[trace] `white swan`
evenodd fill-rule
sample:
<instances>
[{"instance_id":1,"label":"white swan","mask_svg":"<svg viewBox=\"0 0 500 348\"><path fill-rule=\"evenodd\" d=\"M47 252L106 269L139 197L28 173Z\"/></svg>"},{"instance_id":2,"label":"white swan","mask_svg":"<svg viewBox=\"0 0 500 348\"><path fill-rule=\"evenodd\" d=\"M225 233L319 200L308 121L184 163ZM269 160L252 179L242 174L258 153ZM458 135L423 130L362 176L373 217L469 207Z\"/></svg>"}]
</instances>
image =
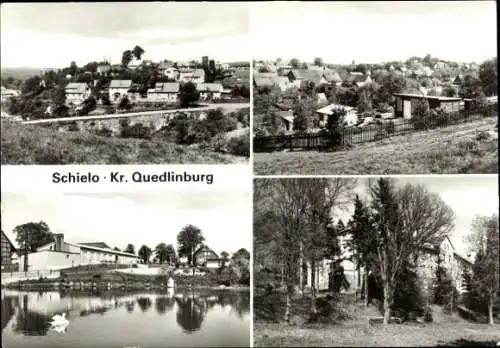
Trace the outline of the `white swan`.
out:
<instances>
[{"instance_id":1,"label":"white swan","mask_svg":"<svg viewBox=\"0 0 500 348\"><path fill-rule=\"evenodd\" d=\"M53 326L61 326L69 324L69 322L66 318L66 313L62 313L62 315L59 315L57 314L52 317L52 320L50 324Z\"/></svg>"}]
</instances>

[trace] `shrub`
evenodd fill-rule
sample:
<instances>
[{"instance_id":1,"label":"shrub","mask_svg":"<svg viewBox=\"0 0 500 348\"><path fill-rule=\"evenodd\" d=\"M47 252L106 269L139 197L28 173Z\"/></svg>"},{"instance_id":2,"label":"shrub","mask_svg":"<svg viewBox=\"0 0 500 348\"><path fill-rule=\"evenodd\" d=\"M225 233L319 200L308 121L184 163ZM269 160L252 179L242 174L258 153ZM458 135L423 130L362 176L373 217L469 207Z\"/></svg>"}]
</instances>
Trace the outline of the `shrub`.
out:
<instances>
[{"instance_id":1,"label":"shrub","mask_svg":"<svg viewBox=\"0 0 500 348\"><path fill-rule=\"evenodd\" d=\"M428 306L426 306L424 310L424 321L428 323L431 322L433 322L433 317L432 308Z\"/></svg>"},{"instance_id":2,"label":"shrub","mask_svg":"<svg viewBox=\"0 0 500 348\"><path fill-rule=\"evenodd\" d=\"M242 136L236 137L230 139L228 145L228 149L230 153L238 156L242 156L249 157L250 153L250 143L249 134L243 134Z\"/></svg>"},{"instance_id":3,"label":"shrub","mask_svg":"<svg viewBox=\"0 0 500 348\"><path fill-rule=\"evenodd\" d=\"M389 121L386 125L385 129L388 134L393 134L395 131L395 126L394 121L390 120L392 121Z\"/></svg>"},{"instance_id":4,"label":"shrub","mask_svg":"<svg viewBox=\"0 0 500 348\"><path fill-rule=\"evenodd\" d=\"M388 137L388 131L385 129L379 129L375 135L374 138L374 140L381 140L387 137Z\"/></svg>"},{"instance_id":5,"label":"shrub","mask_svg":"<svg viewBox=\"0 0 500 348\"><path fill-rule=\"evenodd\" d=\"M95 134L101 136L107 137L111 137L112 133L113 133L112 130L104 126L103 127L95 131Z\"/></svg>"},{"instance_id":6,"label":"shrub","mask_svg":"<svg viewBox=\"0 0 500 348\"><path fill-rule=\"evenodd\" d=\"M119 109L124 109L128 110L132 108L132 105L127 96L126 96L122 98L119 103L118 106Z\"/></svg>"},{"instance_id":7,"label":"shrub","mask_svg":"<svg viewBox=\"0 0 500 348\"><path fill-rule=\"evenodd\" d=\"M71 122L68 128L69 131L73 132L80 131L80 128L77 122L75 121L73 122Z\"/></svg>"}]
</instances>

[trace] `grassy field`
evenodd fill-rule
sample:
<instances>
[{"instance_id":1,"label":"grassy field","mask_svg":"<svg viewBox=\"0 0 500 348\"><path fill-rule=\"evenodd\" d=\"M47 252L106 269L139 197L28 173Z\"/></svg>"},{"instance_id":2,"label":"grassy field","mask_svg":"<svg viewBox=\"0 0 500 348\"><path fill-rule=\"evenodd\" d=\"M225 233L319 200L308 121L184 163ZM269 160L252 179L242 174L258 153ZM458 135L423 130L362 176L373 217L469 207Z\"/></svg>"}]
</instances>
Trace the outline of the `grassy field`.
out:
<instances>
[{"instance_id":1,"label":"grassy field","mask_svg":"<svg viewBox=\"0 0 500 348\"><path fill-rule=\"evenodd\" d=\"M434 346L475 346L479 347L494 346L500 339L500 325L490 326L486 324L456 323L438 323L405 325L392 324L386 327L370 327L357 323L348 323L336 325L317 325L306 327L299 327L289 326L285 324L267 323L256 321L254 325L254 346L258 347L283 346L313 346L317 347L332 346L345 347L388 346L406 346L411 347Z\"/></svg>"},{"instance_id":2,"label":"grassy field","mask_svg":"<svg viewBox=\"0 0 500 348\"><path fill-rule=\"evenodd\" d=\"M357 145L351 149L333 152L305 151L290 152L254 153L254 171L256 175L285 174L312 175L357 174L428 174L441 173L445 174L466 173L498 173L498 140L497 117L493 117L443 128L384 139L380 141ZM487 131L493 131L494 135L484 136Z\"/></svg>"},{"instance_id":3,"label":"grassy field","mask_svg":"<svg viewBox=\"0 0 500 348\"><path fill-rule=\"evenodd\" d=\"M1 164L22 164L26 165L39 164L214 164L247 163L248 159L244 157L230 155L156 140L111 138L77 132L73 133L63 133L50 129L34 125L23 125L7 121L1 121Z\"/></svg>"},{"instance_id":4,"label":"grassy field","mask_svg":"<svg viewBox=\"0 0 500 348\"><path fill-rule=\"evenodd\" d=\"M278 294L254 297L254 346L338 346L342 347L355 346L475 346L495 346L496 342L500 341L500 324L492 326L485 324L470 323L456 315L445 314L439 306L433 306L433 323L423 323L391 324L385 327L380 324L368 324L368 317L380 316L379 310L371 306L367 309L352 295L341 296L341 300L337 301L334 309L329 311L334 314L323 320L312 322L306 319L309 315L310 302L308 298L294 298L291 314L291 325L281 321L284 311L284 299Z\"/></svg>"}]
</instances>

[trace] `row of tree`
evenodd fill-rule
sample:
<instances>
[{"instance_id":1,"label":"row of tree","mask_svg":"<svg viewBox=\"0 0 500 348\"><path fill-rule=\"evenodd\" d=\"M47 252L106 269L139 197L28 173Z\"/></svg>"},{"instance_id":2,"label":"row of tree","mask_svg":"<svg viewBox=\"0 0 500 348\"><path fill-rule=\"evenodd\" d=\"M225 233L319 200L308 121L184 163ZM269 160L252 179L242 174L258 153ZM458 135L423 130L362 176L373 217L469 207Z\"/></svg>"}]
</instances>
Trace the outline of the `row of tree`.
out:
<instances>
[{"instance_id":1,"label":"row of tree","mask_svg":"<svg viewBox=\"0 0 500 348\"><path fill-rule=\"evenodd\" d=\"M287 179L276 180L262 179L255 182L254 229L256 259L275 266L279 269L286 287L286 301L285 320L289 320L291 311L291 299L296 287L303 288L303 264L307 261L311 268L311 312L315 314L315 267L321 259L329 259L338 264L345 259L340 247L340 241L345 234L352 237L346 245L354 254L349 258L365 271L364 288L366 304L370 297L377 297L383 302L384 324L388 323L393 310L414 310L418 298L421 305L432 302L454 306L457 296L455 287L445 266L438 262L435 283L430 288L436 289L431 293L423 293L416 272L417 261L421 250L428 245L438 245L450 232L454 225L454 213L438 195L431 193L421 185L407 184L401 187L392 178L368 179L369 200L365 200L353 195L356 182L351 179ZM474 286L482 295L483 303L492 310L498 295L498 217L494 216L486 223L489 238L483 238L484 248L476 260ZM352 217L345 226L341 220L334 225L332 218L350 205L353 200L355 208ZM375 296L368 294L376 292L378 287L381 291ZM368 281L369 273L375 281Z\"/></svg>"}]
</instances>

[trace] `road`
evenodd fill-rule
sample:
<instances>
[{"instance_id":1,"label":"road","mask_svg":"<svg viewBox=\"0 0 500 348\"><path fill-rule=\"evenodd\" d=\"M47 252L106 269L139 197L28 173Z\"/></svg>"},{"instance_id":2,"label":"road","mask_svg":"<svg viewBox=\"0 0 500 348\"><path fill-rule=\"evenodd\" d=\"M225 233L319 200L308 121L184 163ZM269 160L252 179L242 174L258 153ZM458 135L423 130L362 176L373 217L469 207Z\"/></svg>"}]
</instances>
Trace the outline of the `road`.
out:
<instances>
[{"instance_id":1,"label":"road","mask_svg":"<svg viewBox=\"0 0 500 348\"><path fill-rule=\"evenodd\" d=\"M208 104L210 105L194 108L184 108L168 110L148 111L131 113L98 115L92 116L82 116L62 118L57 118L33 120L21 122L24 124L46 124L62 122L83 121L100 120L120 118L127 118L151 115L159 115L180 112L205 111L219 108L223 108L227 112L233 112L239 109L250 107L250 103L224 103L222 104Z\"/></svg>"}]
</instances>

